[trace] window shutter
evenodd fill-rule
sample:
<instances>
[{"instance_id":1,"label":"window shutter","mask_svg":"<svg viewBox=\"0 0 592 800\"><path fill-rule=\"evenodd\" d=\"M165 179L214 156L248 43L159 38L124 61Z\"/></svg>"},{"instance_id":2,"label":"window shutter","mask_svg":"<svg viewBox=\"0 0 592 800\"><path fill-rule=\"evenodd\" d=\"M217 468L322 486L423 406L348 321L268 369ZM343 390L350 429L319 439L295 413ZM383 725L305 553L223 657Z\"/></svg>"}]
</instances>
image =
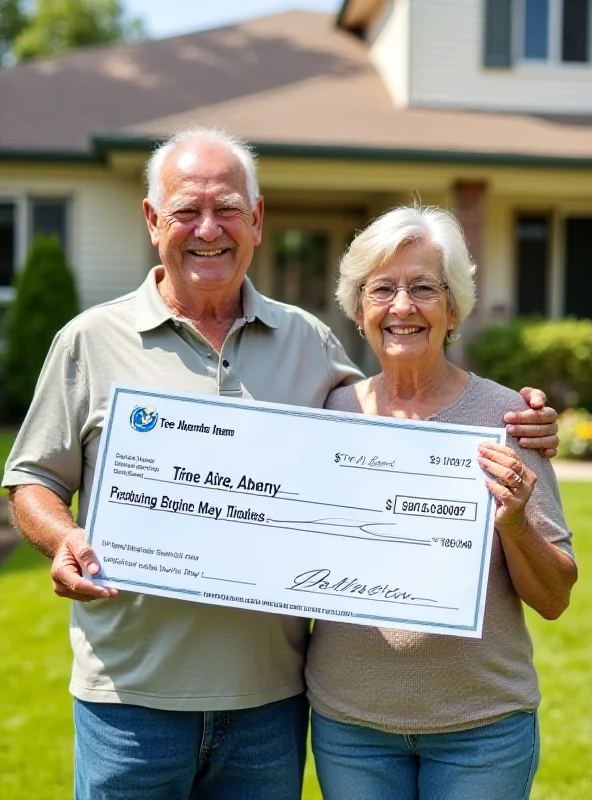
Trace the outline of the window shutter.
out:
<instances>
[{"instance_id":1,"label":"window shutter","mask_svg":"<svg viewBox=\"0 0 592 800\"><path fill-rule=\"evenodd\" d=\"M485 0L484 61L484 66L511 66L512 62L512 0Z\"/></svg>"}]
</instances>

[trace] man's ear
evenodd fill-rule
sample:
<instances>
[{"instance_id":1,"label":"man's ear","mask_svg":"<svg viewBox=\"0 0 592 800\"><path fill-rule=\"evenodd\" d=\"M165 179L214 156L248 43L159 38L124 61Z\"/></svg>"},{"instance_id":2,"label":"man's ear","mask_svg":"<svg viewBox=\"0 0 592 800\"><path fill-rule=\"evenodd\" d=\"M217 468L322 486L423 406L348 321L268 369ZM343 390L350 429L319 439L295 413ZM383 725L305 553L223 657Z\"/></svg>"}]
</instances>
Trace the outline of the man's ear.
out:
<instances>
[{"instance_id":1,"label":"man's ear","mask_svg":"<svg viewBox=\"0 0 592 800\"><path fill-rule=\"evenodd\" d=\"M255 246L257 246L261 243L264 211L264 200L262 196L259 196L257 200L255 208L252 211L253 238Z\"/></svg>"},{"instance_id":2,"label":"man's ear","mask_svg":"<svg viewBox=\"0 0 592 800\"><path fill-rule=\"evenodd\" d=\"M143 199L143 209L149 231L151 242L154 247L158 247L159 243L158 216L157 212L153 208L148 200L149 199Z\"/></svg>"}]
</instances>

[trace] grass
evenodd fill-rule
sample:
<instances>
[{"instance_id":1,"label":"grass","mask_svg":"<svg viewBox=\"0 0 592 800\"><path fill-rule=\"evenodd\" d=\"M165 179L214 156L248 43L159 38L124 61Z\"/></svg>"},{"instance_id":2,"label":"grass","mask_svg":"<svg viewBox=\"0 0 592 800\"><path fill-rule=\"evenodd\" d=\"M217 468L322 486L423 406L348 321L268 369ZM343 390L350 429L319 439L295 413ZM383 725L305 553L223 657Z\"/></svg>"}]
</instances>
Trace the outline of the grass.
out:
<instances>
[{"instance_id":1,"label":"grass","mask_svg":"<svg viewBox=\"0 0 592 800\"><path fill-rule=\"evenodd\" d=\"M15 438L15 431L8 429L0 429L0 467L3 473L5 463ZM6 491L2 489L1 491Z\"/></svg>"},{"instance_id":2,"label":"grass","mask_svg":"<svg viewBox=\"0 0 592 800\"><path fill-rule=\"evenodd\" d=\"M22 542L0 568L0 773L0 797L4 800L63 800L71 796L71 762L72 740L71 703L67 690L70 667L70 654L67 636L69 606L51 593L47 560ZM580 800L592 797L592 775L589 764L592 747L592 716L588 711L589 677L592 651L592 486L581 483L564 483L562 493L567 519L574 530L580 577L574 591L571 608L558 622L548 623L529 611L528 622L534 639L536 660L544 700L541 708L542 758L532 800ZM303 800L321 800L311 757L307 765ZM4 444L0 432L0 454Z\"/></svg>"},{"instance_id":3,"label":"grass","mask_svg":"<svg viewBox=\"0 0 592 800\"><path fill-rule=\"evenodd\" d=\"M528 609L527 620L535 645L535 661L540 678L543 701L541 707L541 726L542 748L541 765L534 785L533 800L581 800L592 797L592 772L590 768L590 755L592 751L592 716L589 712L590 665L592 657L592 484L580 483L561 483L561 493L567 520L574 533L574 546L579 569L579 580L574 588L570 607L563 617L552 623L547 622Z\"/></svg>"},{"instance_id":4,"label":"grass","mask_svg":"<svg viewBox=\"0 0 592 800\"><path fill-rule=\"evenodd\" d=\"M52 594L47 560L22 542L0 568L0 695L0 797L4 800L59 800L71 796L71 760L72 742L71 703L67 689L71 658L67 636L69 605Z\"/></svg>"}]
</instances>

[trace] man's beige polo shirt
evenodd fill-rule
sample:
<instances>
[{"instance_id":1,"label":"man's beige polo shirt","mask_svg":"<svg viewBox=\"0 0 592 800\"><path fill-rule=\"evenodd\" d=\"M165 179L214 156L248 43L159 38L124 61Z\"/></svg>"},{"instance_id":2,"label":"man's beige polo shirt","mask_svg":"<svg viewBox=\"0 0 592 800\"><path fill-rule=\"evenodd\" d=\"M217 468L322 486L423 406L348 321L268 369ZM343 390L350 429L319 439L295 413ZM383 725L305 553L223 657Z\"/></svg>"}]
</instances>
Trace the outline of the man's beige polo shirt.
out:
<instances>
[{"instance_id":1,"label":"man's beige polo shirt","mask_svg":"<svg viewBox=\"0 0 592 800\"><path fill-rule=\"evenodd\" d=\"M56 336L38 382L35 397L8 460L2 485L40 484L52 490L69 504L75 491L79 491L79 525L84 526L111 381L149 387L251 398L321 408L330 390L340 384L356 381L362 377L330 330L309 313L262 297L246 279L243 289L243 318L237 320L218 355L188 322L174 318L159 294L156 282L163 268L154 268L137 292L83 312ZM303 664L308 635L308 621L298 618L122 592L116 598L73 604L70 634L75 657L70 691L78 698L92 702L120 702L170 710L217 710L253 707L292 696L303 690Z\"/></svg>"}]
</instances>

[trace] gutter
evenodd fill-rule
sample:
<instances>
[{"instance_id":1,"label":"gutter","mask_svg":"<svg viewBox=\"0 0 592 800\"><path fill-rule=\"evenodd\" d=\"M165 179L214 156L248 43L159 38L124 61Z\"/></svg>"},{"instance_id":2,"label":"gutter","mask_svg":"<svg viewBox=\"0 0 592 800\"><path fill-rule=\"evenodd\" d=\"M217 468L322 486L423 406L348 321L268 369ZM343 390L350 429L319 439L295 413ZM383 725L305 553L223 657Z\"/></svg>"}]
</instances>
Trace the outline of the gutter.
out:
<instances>
[{"instance_id":1,"label":"gutter","mask_svg":"<svg viewBox=\"0 0 592 800\"><path fill-rule=\"evenodd\" d=\"M54 150L21 150L9 148L5 149L0 148L0 161L19 161L55 163L61 162L70 163L95 163L103 161L95 153L86 151Z\"/></svg>"},{"instance_id":2,"label":"gutter","mask_svg":"<svg viewBox=\"0 0 592 800\"><path fill-rule=\"evenodd\" d=\"M467 152L450 150L422 150L407 148L386 148L326 145L286 144L251 141L251 145L259 157L276 157L341 160L375 161L405 161L415 163L474 165L492 166L492 165L564 168L570 169L575 168L592 169L592 157L566 157L510 153ZM140 151L151 152L157 146L166 141L167 137L150 137L146 136L132 137L117 135L100 135L93 138L95 151L105 157L109 150Z\"/></svg>"},{"instance_id":3,"label":"gutter","mask_svg":"<svg viewBox=\"0 0 592 800\"><path fill-rule=\"evenodd\" d=\"M339 146L274 144L251 142L258 155L267 156L345 160L378 161L404 161L416 163L431 163L488 166L492 165L567 168L577 168L592 169L592 157L564 157L526 154L509 152L505 153L470 152L447 150L422 150L402 148L378 148Z\"/></svg>"},{"instance_id":4,"label":"gutter","mask_svg":"<svg viewBox=\"0 0 592 800\"><path fill-rule=\"evenodd\" d=\"M452 150L421 150L410 148L391 148L272 143L252 141L251 144L258 156L279 158L345 160L373 162L377 161L486 166L530 167L561 169L579 169L592 170L592 156L552 156L514 152L467 152ZM11 149L0 149L0 161L11 161L85 163L106 164L109 151L143 152L147 155L168 137L139 136L135 137L118 134L93 136L91 151L30 151Z\"/></svg>"}]
</instances>

